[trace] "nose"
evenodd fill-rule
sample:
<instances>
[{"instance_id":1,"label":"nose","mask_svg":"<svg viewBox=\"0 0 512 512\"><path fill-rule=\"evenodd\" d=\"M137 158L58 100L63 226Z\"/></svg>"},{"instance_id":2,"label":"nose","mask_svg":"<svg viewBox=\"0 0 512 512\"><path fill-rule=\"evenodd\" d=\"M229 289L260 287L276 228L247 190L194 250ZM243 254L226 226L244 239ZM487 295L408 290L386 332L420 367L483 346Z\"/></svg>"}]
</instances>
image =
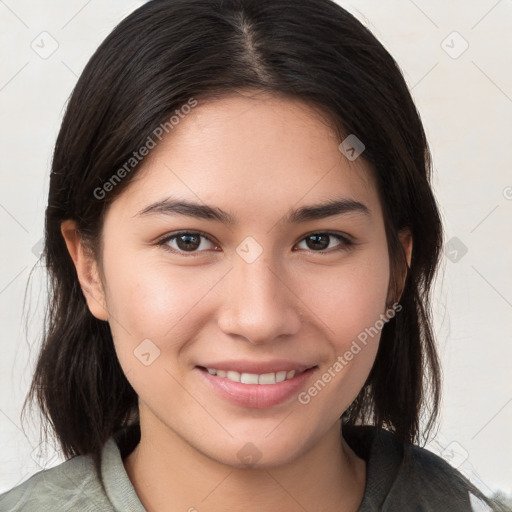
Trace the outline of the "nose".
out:
<instances>
[{"instance_id":1,"label":"nose","mask_svg":"<svg viewBox=\"0 0 512 512\"><path fill-rule=\"evenodd\" d=\"M234 265L224 285L223 302L218 320L220 329L227 334L241 337L253 344L262 344L273 342L276 338L297 333L302 325L299 310L302 303L294 292L289 279L274 266L269 264L265 258L260 257L255 261L248 263L241 258L235 258Z\"/></svg>"}]
</instances>

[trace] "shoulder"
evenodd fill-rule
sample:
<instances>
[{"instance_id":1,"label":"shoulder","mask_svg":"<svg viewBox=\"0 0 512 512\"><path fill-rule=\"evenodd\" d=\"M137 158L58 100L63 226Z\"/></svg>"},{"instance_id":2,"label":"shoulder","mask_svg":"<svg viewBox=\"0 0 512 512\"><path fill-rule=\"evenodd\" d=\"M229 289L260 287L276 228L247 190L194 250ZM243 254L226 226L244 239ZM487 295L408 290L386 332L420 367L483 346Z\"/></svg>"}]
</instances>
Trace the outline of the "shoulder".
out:
<instances>
[{"instance_id":1,"label":"shoulder","mask_svg":"<svg viewBox=\"0 0 512 512\"><path fill-rule=\"evenodd\" d=\"M429 510L471 511L470 492L472 485L465 477L442 458L426 449L415 445L405 444L403 462L397 477L398 484L408 494L414 493L419 501L431 504Z\"/></svg>"},{"instance_id":2,"label":"shoulder","mask_svg":"<svg viewBox=\"0 0 512 512\"><path fill-rule=\"evenodd\" d=\"M72 458L54 467L38 472L21 484L0 495L0 512L56 512L73 510L79 512L94 512L111 509L110 503L103 491L101 483L96 474L93 463L92 458L86 455L80 455Z\"/></svg>"},{"instance_id":3,"label":"shoulder","mask_svg":"<svg viewBox=\"0 0 512 512\"><path fill-rule=\"evenodd\" d=\"M361 511L377 510L381 511L412 510L420 512L471 512L479 499L480 493L464 476L441 457L422 447L401 441L391 433L374 427L349 427L347 441L357 454L367 461L367 485ZM489 508L479 508L479 510L492 510Z\"/></svg>"}]
</instances>

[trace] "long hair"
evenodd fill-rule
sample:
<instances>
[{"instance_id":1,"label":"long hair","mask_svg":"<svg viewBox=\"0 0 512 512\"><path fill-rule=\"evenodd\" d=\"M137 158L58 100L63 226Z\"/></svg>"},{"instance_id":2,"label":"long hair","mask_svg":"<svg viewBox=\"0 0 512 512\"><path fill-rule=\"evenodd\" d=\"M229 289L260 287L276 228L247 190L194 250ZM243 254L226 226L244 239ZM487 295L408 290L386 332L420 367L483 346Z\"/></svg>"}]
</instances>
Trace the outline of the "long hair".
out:
<instances>
[{"instance_id":1,"label":"long hair","mask_svg":"<svg viewBox=\"0 0 512 512\"><path fill-rule=\"evenodd\" d=\"M433 334L430 301L431 285L438 266L442 242L442 224L431 186L431 158L422 123L399 67L379 41L356 18L331 0L151 0L124 19L102 43L83 70L70 98L54 150L45 223L45 242L43 255L48 272L50 289L44 337L31 386L24 404L35 399L67 458L89 453L99 468L102 447L110 436L137 419L137 394L128 382L117 359L108 323L95 318L88 308L59 226L64 219L73 219L91 251L100 259L100 237L106 209L134 178L141 165L136 165L102 198L98 192L147 140L153 131L190 100L220 96L244 88L253 88L301 100L326 113L341 138L353 134L365 144L364 158L374 174L383 211L390 261L390 302L400 299L401 311L384 326L376 359L365 385L342 419L349 424L371 424L387 429L406 442L418 442L421 418L426 419L425 432L435 423L440 396L440 372ZM409 268L397 234L402 228L410 228L413 239L412 259Z\"/></svg>"}]
</instances>

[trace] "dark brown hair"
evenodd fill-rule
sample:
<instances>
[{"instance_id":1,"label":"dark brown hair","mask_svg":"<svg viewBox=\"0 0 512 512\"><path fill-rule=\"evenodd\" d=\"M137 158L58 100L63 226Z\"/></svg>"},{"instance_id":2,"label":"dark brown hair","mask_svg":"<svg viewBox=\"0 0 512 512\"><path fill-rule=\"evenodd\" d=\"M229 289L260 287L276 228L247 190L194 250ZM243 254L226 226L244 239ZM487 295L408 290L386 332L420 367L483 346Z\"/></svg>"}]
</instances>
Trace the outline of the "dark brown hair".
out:
<instances>
[{"instance_id":1,"label":"dark brown hair","mask_svg":"<svg viewBox=\"0 0 512 512\"><path fill-rule=\"evenodd\" d=\"M422 418L427 433L433 425L438 411L440 387L439 366L431 324L430 295L442 244L442 225L430 184L431 158L422 123L397 63L371 33L358 20L331 0L151 0L123 20L98 48L83 71L70 98L55 147L46 214L44 256L51 288L44 339L27 402L35 398L67 457L90 453L98 467L102 446L110 436L137 418L137 395L126 379L115 354L109 323L97 319L90 313L60 229L62 220L73 219L96 256L101 260L98 248L105 211L137 174L138 164L104 197L98 199L94 191L101 187L142 147L154 130L191 98L209 98L249 87L301 100L327 113L342 138L353 133L366 145L363 157L373 171L382 205L391 264L389 304L399 299L403 309L384 326L375 363L360 394L343 416L344 422L373 424L391 430L403 441L418 442ZM402 228L410 228L413 239L412 260L409 269L397 234ZM405 287L397 286L406 274Z\"/></svg>"}]
</instances>

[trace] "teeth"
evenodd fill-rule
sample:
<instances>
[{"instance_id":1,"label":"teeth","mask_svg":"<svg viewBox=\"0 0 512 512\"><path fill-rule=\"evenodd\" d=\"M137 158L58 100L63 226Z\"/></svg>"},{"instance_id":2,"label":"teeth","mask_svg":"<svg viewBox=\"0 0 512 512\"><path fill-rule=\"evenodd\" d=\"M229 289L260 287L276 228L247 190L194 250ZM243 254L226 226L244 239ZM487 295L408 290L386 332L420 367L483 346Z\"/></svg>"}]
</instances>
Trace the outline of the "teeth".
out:
<instances>
[{"instance_id":1,"label":"teeth","mask_svg":"<svg viewBox=\"0 0 512 512\"><path fill-rule=\"evenodd\" d=\"M266 373L268 374L263 374L259 375L258 379L258 383L261 384L275 384L276 382L276 374L274 373Z\"/></svg>"},{"instance_id":2,"label":"teeth","mask_svg":"<svg viewBox=\"0 0 512 512\"><path fill-rule=\"evenodd\" d=\"M285 371L280 371L273 373L259 374L245 373L241 373L234 371L216 370L218 369L206 368L209 374L228 379L235 382L240 382L246 384L273 384L285 381L294 377L296 373L295 370Z\"/></svg>"},{"instance_id":3,"label":"teeth","mask_svg":"<svg viewBox=\"0 0 512 512\"><path fill-rule=\"evenodd\" d=\"M261 376L260 377L256 374L244 373L242 373L240 378L240 382L247 384L257 384L259 383L259 379Z\"/></svg>"},{"instance_id":4,"label":"teeth","mask_svg":"<svg viewBox=\"0 0 512 512\"><path fill-rule=\"evenodd\" d=\"M285 371L278 371L280 372L276 372L276 382L281 382L285 380L286 380L287 374L287 372Z\"/></svg>"},{"instance_id":5,"label":"teeth","mask_svg":"<svg viewBox=\"0 0 512 512\"><path fill-rule=\"evenodd\" d=\"M226 377L230 380L231 380L235 382L240 382L240 373L235 371L227 371L227 373Z\"/></svg>"}]
</instances>

